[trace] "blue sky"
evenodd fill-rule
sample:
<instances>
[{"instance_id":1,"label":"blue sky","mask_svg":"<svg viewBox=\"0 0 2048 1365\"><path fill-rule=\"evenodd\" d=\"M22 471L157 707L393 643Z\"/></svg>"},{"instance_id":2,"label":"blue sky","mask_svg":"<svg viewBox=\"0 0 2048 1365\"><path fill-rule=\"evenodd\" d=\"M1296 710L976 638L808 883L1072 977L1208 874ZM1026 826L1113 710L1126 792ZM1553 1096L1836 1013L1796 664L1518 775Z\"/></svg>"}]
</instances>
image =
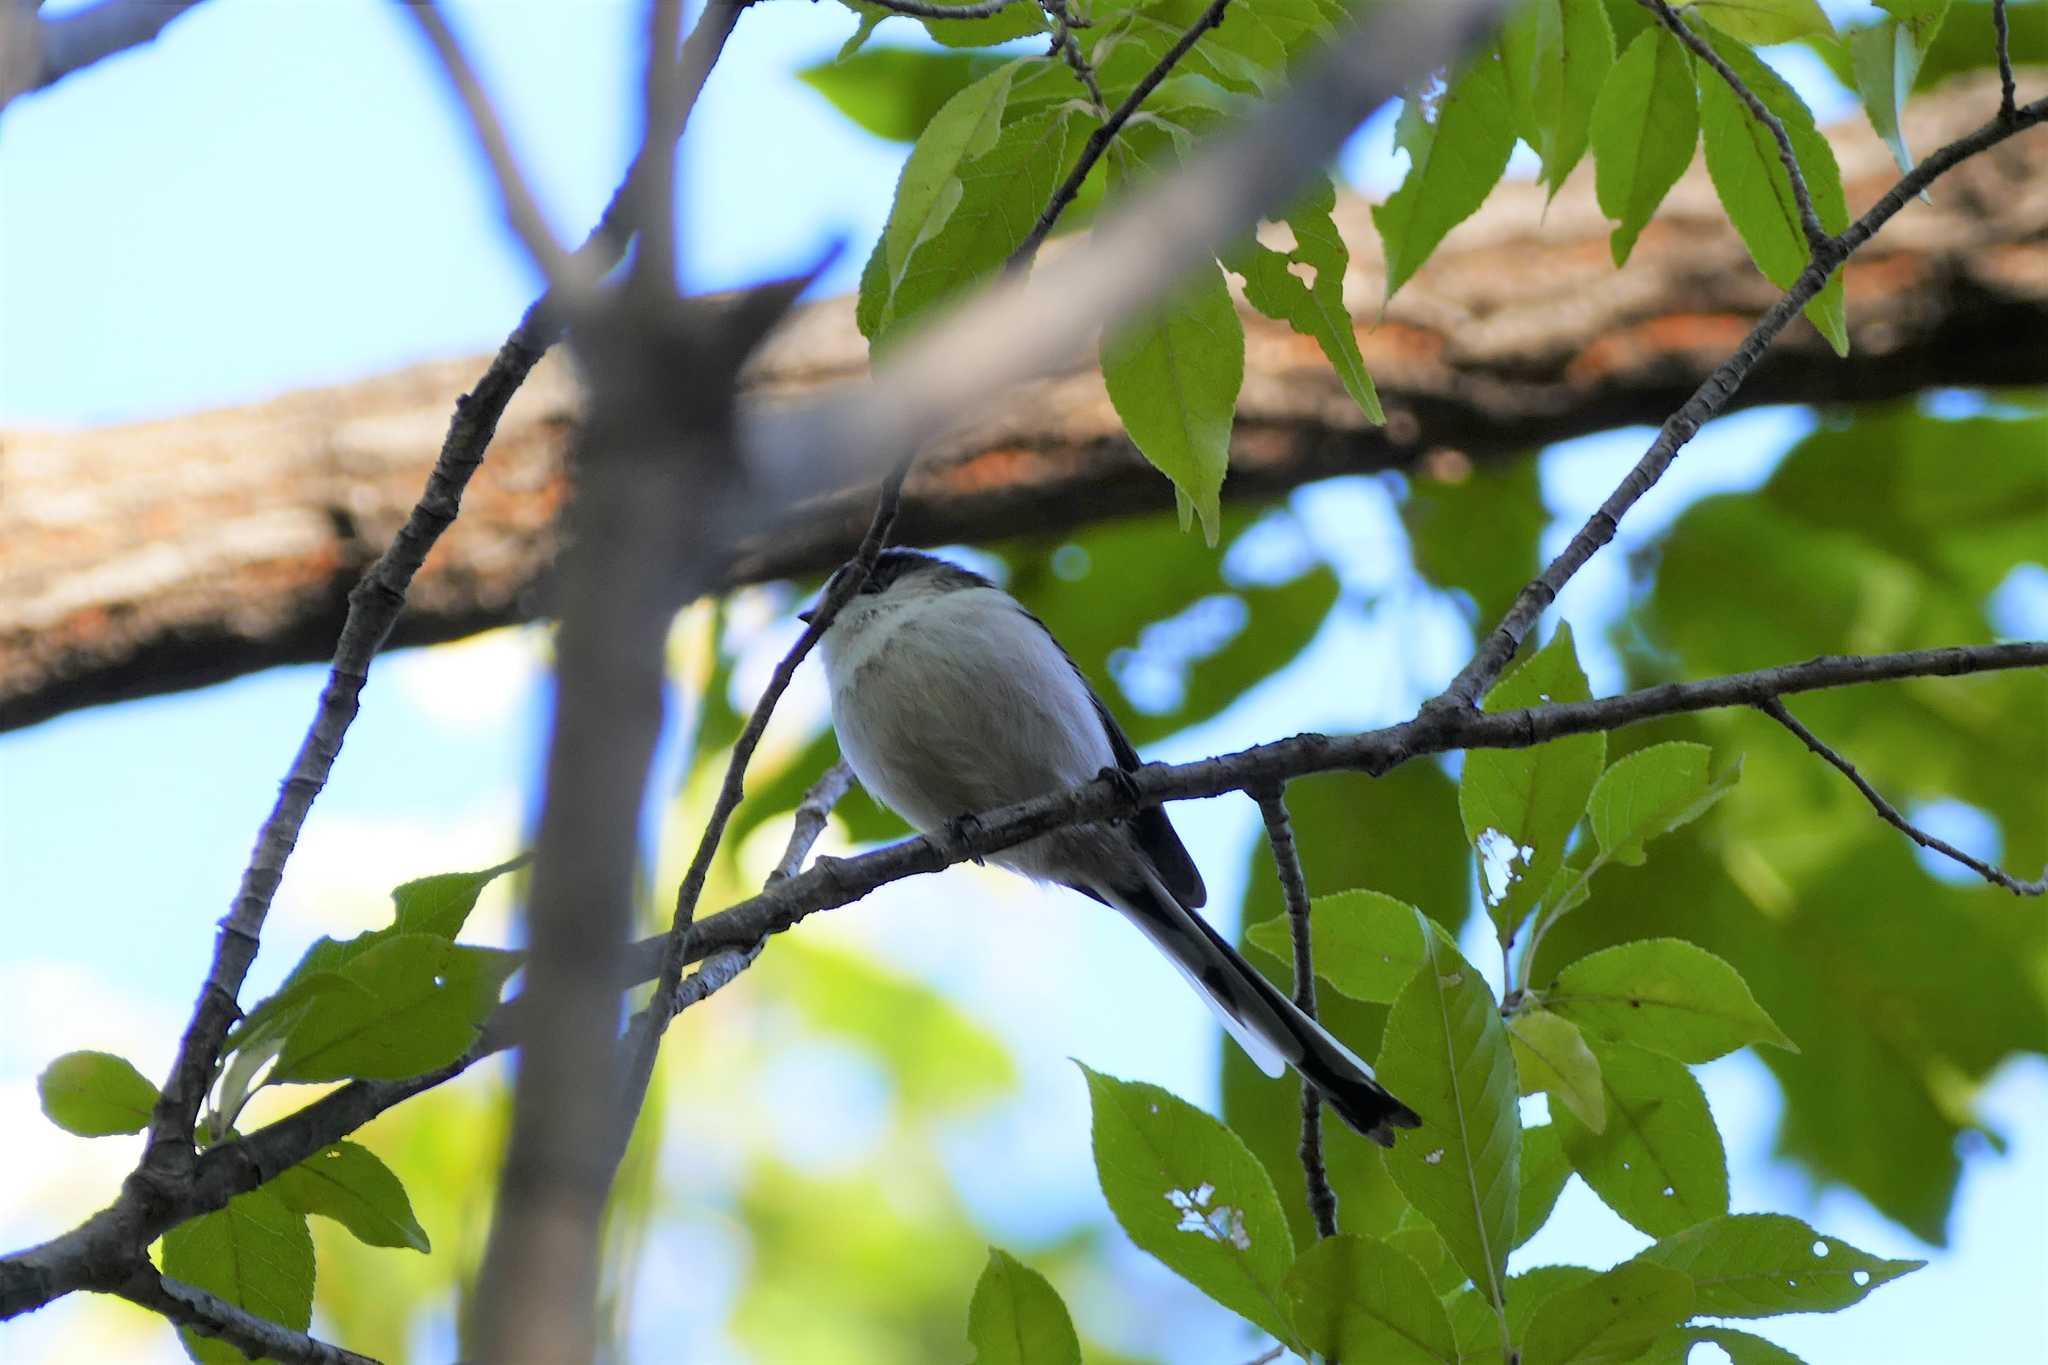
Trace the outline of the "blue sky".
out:
<instances>
[{"instance_id":1,"label":"blue sky","mask_svg":"<svg viewBox=\"0 0 2048 1365\"><path fill-rule=\"evenodd\" d=\"M407 21L380 0L291 5L215 0L172 26L159 43L13 106L0 121L0 425L84 424L192 410L495 346L534 293L535 275L497 224L494 196ZM127 1143L68 1139L34 1115L33 1076L58 1051L108 1045L160 1074L251 841L310 712L320 672L287 668L195 693L77 714L0 739L0 901L10 933L0 983L0 1170L46 1174L0 1185L0 1241L11 1246L54 1231L110 1194L130 1155ZM1043 950L1089 965L1056 1019L1019 988L1005 925L958 918L964 871L893 890L817 931L884 952L976 1007L1019 1052L1026 1096L956 1145L951 1166L995 1234L1026 1239L1102 1214L1086 1155L1086 1114L1067 1056L1213 1100L1215 1039L1206 1015L1124 926L1086 906L989 879L964 884L999 917L1026 907ZM372 923L388 887L410 876L491 862L517 844L544 716L537 631L385 659L285 885L254 986L272 983L312 936ZM852 242L824 287L847 288L885 213L902 150L859 133L789 73L834 51L852 22L837 6L781 0L745 15L697 113L684 160L684 264L693 288L736 285L810 262L834 238ZM1812 1361L2019 1365L2048 1357L2038 1298L2048 1275L2048 1170L2038 1118L2048 1107L2048 1065L2012 1066L1984 1098L1988 1119L2014 1139L2008 1158L1971 1157L1949 1251L1843 1318L1779 1319L1763 1329ZM561 235L578 238L609 195L629 147L639 8L616 0L499 0L452 6ZM1307 658L1215 722L1156 747L1153 758L1192 758L1309 725L1362 725L1396 718L1467 646L1460 621L1427 607L1333 621ZM1728 1135L1736 1207L1783 1209L1883 1255L1927 1254L1851 1195L1813 1193L1768 1153L1776 1096L1760 1064L1739 1055L1703 1073ZM1711 428L1623 529L1637 541L1705 491L1755 484L1805 424L1800 413L1763 411ZM1383 484L1348 479L1296 498L1294 508L1362 592L1400 559L1400 531ZM8 1330L12 1360L177 1357L165 1333L131 1336L131 1320L72 1303ZM1580 441L1545 456L1544 494L1562 536L1643 448L1639 431ZM1519 1263L1626 1256L1640 1242L1579 1187ZM1209 801L1175 814L1225 905L1253 822L1243 805ZM1620 545L1575 581L1562 606L1586 641L1620 602ZM1382 120L1345 159L1352 177L1382 188L1395 177ZM1173 1361L1227 1365L1245 1355L1195 1329L1172 1342ZM1181 1305L1164 1272L1134 1254L1118 1261L1129 1282ZM973 1141L1021 1154L1000 1183L975 1173ZM1331 672L1382 680L1363 695L1332 701ZM761 603L757 656L788 637ZM916 30L893 20L883 35L907 42ZM1596 689L1619 676L1594 656ZM1825 113L1841 98L1809 84Z\"/></svg>"}]
</instances>

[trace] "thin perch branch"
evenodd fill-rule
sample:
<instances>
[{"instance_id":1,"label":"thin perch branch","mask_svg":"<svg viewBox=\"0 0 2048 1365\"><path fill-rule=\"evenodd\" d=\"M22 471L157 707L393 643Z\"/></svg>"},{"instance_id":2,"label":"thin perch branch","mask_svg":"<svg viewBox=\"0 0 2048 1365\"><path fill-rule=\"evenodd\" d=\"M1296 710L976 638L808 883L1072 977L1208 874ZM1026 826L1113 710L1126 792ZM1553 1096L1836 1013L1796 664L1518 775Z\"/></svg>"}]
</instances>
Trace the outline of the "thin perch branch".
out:
<instances>
[{"instance_id":1,"label":"thin perch branch","mask_svg":"<svg viewBox=\"0 0 2048 1365\"><path fill-rule=\"evenodd\" d=\"M1992 9L1996 56L2001 86L1999 116L2002 121L2012 122L2016 111L2016 84L2010 55L2009 28L2006 0L1993 0Z\"/></svg>"},{"instance_id":2,"label":"thin perch branch","mask_svg":"<svg viewBox=\"0 0 2048 1365\"><path fill-rule=\"evenodd\" d=\"M229 1344L253 1360L260 1358L296 1365L380 1365L374 1358L334 1346L244 1310L203 1289L161 1275L146 1263L113 1293L199 1334Z\"/></svg>"},{"instance_id":3,"label":"thin perch branch","mask_svg":"<svg viewBox=\"0 0 2048 1365\"><path fill-rule=\"evenodd\" d=\"M1282 787L1274 787L1256 795L1285 900L1293 950L1293 1000L1308 1018L1316 1019L1317 1007L1311 935L1311 902ZM1338 1200L1330 1184L1323 1154L1321 1094L1305 1076L1301 1080L1301 1135L1298 1154L1303 1168L1308 1206L1320 1238L1338 1235Z\"/></svg>"},{"instance_id":4,"label":"thin perch branch","mask_svg":"<svg viewBox=\"0 0 2048 1365\"><path fill-rule=\"evenodd\" d=\"M1774 697L1758 703L1757 709L1774 720L1802 741L1808 749L1844 774L1865 798L1879 816L1920 846L1948 857L1992 883L2021 896L2038 896L2048 893L2048 872L2043 878L2030 881L2018 880L2002 870L1975 858L1907 821L1894 806L1863 777L1856 767L1793 716L1780 700Z\"/></svg>"},{"instance_id":5,"label":"thin perch branch","mask_svg":"<svg viewBox=\"0 0 2048 1365\"><path fill-rule=\"evenodd\" d=\"M195 7L200 0L102 0L98 3L52 18L34 16L17 3L8 4L13 14L0 17L0 32L16 43L29 34L37 47L37 60L25 75L8 62L0 64L0 78L12 78L6 88L0 88L0 108L4 108L16 95L47 88L62 79L116 54L154 41L168 25Z\"/></svg>"},{"instance_id":6,"label":"thin perch branch","mask_svg":"<svg viewBox=\"0 0 2048 1365\"><path fill-rule=\"evenodd\" d=\"M932 3L927 0L869 0L876 6L895 14L922 19L945 20L985 19L998 14L1023 0L986 0L982 3L954 6Z\"/></svg>"}]
</instances>

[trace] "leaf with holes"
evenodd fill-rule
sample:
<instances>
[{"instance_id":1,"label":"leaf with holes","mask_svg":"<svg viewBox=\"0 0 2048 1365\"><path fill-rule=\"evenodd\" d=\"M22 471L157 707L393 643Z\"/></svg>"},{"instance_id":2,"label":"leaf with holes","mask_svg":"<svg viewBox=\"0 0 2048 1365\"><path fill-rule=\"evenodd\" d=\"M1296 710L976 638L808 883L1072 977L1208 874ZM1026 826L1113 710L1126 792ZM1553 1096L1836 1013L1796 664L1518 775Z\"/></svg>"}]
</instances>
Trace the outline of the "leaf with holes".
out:
<instances>
[{"instance_id":1,"label":"leaf with holes","mask_svg":"<svg viewBox=\"0 0 2048 1365\"><path fill-rule=\"evenodd\" d=\"M1701 743L1675 742L1654 745L1623 757L1603 773L1590 798L1588 812L1592 830L1605 858L1627 865L1641 865L1646 843L1700 817L1740 780L1740 763L1733 764L1718 777L1709 778L1710 749Z\"/></svg>"},{"instance_id":2,"label":"leaf with holes","mask_svg":"<svg viewBox=\"0 0 2048 1365\"><path fill-rule=\"evenodd\" d=\"M1498 55L1490 50L1476 58L1450 82L1430 115L1411 97L1408 108L1417 112L1404 118L1404 146L1411 163L1400 187L1371 213L1384 247L1389 300L1427 259L1447 232L1477 210L1504 171L1516 137L1505 76Z\"/></svg>"},{"instance_id":3,"label":"leaf with holes","mask_svg":"<svg viewBox=\"0 0 2048 1365\"><path fill-rule=\"evenodd\" d=\"M38 1076L38 1091L42 1110L53 1124L73 1134L90 1137L137 1133L146 1128L159 1096L158 1088L124 1057L104 1052L80 1051L59 1056Z\"/></svg>"},{"instance_id":4,"label":"leaf with holes","mask_svg":"<svg viewBox=\"0 0 2048 1365\"><path fill-rule=\"evenodd\" d=\"M1507 1022L1522 1095L1544 1092L1570 1109L1587 1128L1598 1134L1606 1126L1605 1103L1598 1060L1592 1054L1578 1028L1569 1021L1541 1008L1517 1011Z\"/></svg>"},{"instance_id":5,"label":"leaf with holes","mask_svg":"<svg viewBox=\"0 0 2048 1365\"><path fill-rule=\"evenodd\" d=\"M1665 1237L1637 1258L1686 1273L1694 1283L1697 1313L1711 1317L1754 1318L1801 1312L1833 1312L1855 1305L1877 1287L1926 1265L1921 1260L1890 1260L1872 1256L1847 1243L1820 1234L1796 1218L1772 1213L1721 1216Z\"/></svg>"},{"instance_id":6,"label":"leaf with holes","mask_svg":"<svg viewBox=\"0 0 2048 1365\"><path fill-rule=\"evenodd\" d=\"M455 1060L474 1043L478 1028L496 1004L503 983L518 966L517 954L456 945L432 934L402 934L382 941L349 961L338 973L351 988L320 994L294 1022L271 1076L272 1082L307 1082L362 1078L397 1079L423 1074Z\"/></svg>"},{"instance_id":7,"label":"leaf with holes","mask_svg":"<svg viewBox=\"0 0 2048 1365\"><path fill-rule=\"evenodd\" d=\"M1722 1142L1698 1083L1682 1064L1636 1048L1616 1047L1597 1049L1607 1104L1606 1129L1596 1134L1565 1108L1552 1114L1572 1166L1601 1199L1631 1224L1652 1236L1667 1235L1728 1211L1728 1179Z\"/></svg>"},{"instance_id":8,"label":"leaf with holes","mask_svg":"<svg viewBox=\"0 0 2048 1365\"><path fill-rule=\"evenodd\" d=\"M1241 1140L1214 1118L1159 1087L1107 1077L1081 1065L1091 1094L1093 1151L1100 1184L1113 1213L1132 1241L1215 1300L1283 1341L1293 1341L1281 1282L1294 1258L1294 1239L1267 1172Z\"/></svg>"},{"instance_id":9,"label":"leaf with holes","mask_svg":"<svg viewBox=\"0 0 2048 1365\"><path fill-rule=\"evenodd\" d=\"M1562 865L1566 842L1583 814L1605 761L1606 735L1598 733L1561 737L1526 749L1474 750L1467 755L1459 791L1459 806L1466 833L1479 859L1482 896L1502 942L1508 942ZM1486 697L1485 710L1497 711L1590 699L1590 687L1577 661L1569 624L1561 623L1549 643L1501 679Z\"/></svg>"},{"instance_id":10,"label":"leaf with holes","mask_svg":"<svg viewBox=\"0 0 2048 1365\"><path fill-rule=\"evenodd\" d=\"M1706 18L1724 32L1747 43L1766 45L1790 42L1809 37L1827 37L1833 34L1832 25L1817 0L1698 0L1687 8Z\"/></svg>"},{"instance_id":11,"label":"leaf with holes","mask_svg":"<svg viewBox=\"0 0 2048 1365\"><path fill-rule=\"evenodd\" d=\"M1799 1357L1770 1341L1746 1332L1725 1328L1687 1326L1665 1333L1634 1365L1689 1365L1695 1346L1704 1343L1716 1346L1726 1353L1731 1365L1805 1365Z\"/></svg>"},{"instance_id":12,"label":"leaf with holes","mask_svg":"<svg viewBox=\"0 0 2048 1365\"><path fill-rule=\"evenodd\" d=\"M173 1227L162 1239L162 1274L207 1291L248 1312L298 1332L310 1326L315 1276L314 1249L304 1215L292 1211L273 1191L260 1188L233 1198L224 1208ZM189 1355L203 1365L247 1365L240 1349L182 1328L179 1336Z\"/></svg>"},{"instance_id":13,"label":"leaf with holes","mask_svg":"<svg viewBox=\"0 0 2048 1365\"><path fill-rule=\"evenodd\" d=\"M1595 163L1595 190L1602 213L1618 222L1609 239L1615 266L1625 264L1639 235L1669 191L1691 163L1699 141L1698 99L1692 57L1672 34L1660 26L1640 34L1628 45L1600 92L1593 111L1590 136Z\"/></svg>"},{"instance_id":14,"label":"leaf with holes","mask_svg":"<svg viewBox=\"0 0 2048 1365\"><path fill-rule=\"evenodd\" d=\"M992 1246L987 1264L977 1284L969 1307L968 1336L976 1351L973 1365L1081 1365L1081 1353L1077 1335L1067 1310L1056 1290L1041 1274Z\"/></svg>"},{"instance_id":15,"label":"leaf with holes","mask_svg":"<svg viewBox=\"0 0 2048 1365\"><path fill-rule=\"evenodd\" d=\"M1321 1239L1305 1251L1289 1271L1283 1285L1301 1342L1326 1359L1372 1361L1379 1365L1456 1365L1459 1350L1443 1306L1421 1270L1409 1257L1384 1242L1354 1233Z\"/></svg>"},{"instance_id":16,"label":"leaf with holes","mask_svg":"<svg viewBox=\"0 0 2048 1365\"><path fill-rule=\"evenodd\" d=\"M1663 938L1624 944L1588 955L1566 966L1543 997L1548 1008L1578 1024L1598 1042L1631 1044L1689 1063L1707 1062L1751 1043L1766 1042L1793 1052L1799 1051L1757 1002L1736 970L1721 958L1681 939Z\"/></svg>"},{"instance_id":17,"label":"leaf with holes","mask_svg":"<svg viewBox=\"0 0 2048 1365\"><path fill-rule=\"evenodd\" d=\"M1392 1003L1425 962L1424 926L1431 926L1440 945L1455 949L1455 944L1441 928L1418 915L1416 908L1377 892L1353 890L1312 898L1310 927L1317 975L1351 999L1377 1003ZM1292 961L1292 931L1284 915L1252 925L1246 933L1250 941L1284 961Z\"/></svg>"},{"instance_id":18,"label":"leaf with holes","mask_svg":"<svg viewBox=\"0 0 2048 1365\"><path fill-rule=\"evenodd\" d=\"M1629 1365L1661 1334L1691 1314L1695 1292L1686 1275L1657 1265L1630 1261L1581 1285L1552 1295L1536 1310L1521 1341L1520 1365Z\"/></svg>"},{"instance_id":19,"label":"leaf with holes","mask_svg":"<svg viewBox=\"0 0 2048 1365\"><path fill-rule=\"evenodd\" d=\"M1462 1268L1496 1305L1501 1302L1506 1257L1513 1239L1519 1183L1520 1130L1513 1057L1495 1000L1480 974L1458 954L1438 944L1431 935L1432 956L1395 1001L1389 1014L1378 1066L1379 1079L1423 1118L1422 1127L1404 1135L1386 1155L1386 1167L1403 1194L1434 1224Z\"/></svg>"},{"instance_id":20,"label":"leaf with holes","mask_svg":"<svg viewBox=\"0 0 2048 1365\"><path fill-rule=\"evenodd\" d=\"M1701 121L1708 172L1723 205L1760 271L1779 288L1789 288L1807 268L1810 254L1793 191L1772 132L1756 120L1725 80L1705 71L1700 83ZM1748 48L1711 32L1707 37L1721 57L1785 128L1822 230L1839 234L1848 224L1846 199L1834 153L1799 96ZM1839 356L1848 354L1842 274L1838 269L1803 310Z\"/></svg>"},{"instance_id":21,"label":"leaf with holes","mask_svg":"<svg viewBox=\"0 0 2048 1365\"><path fill-rule=\"evenodd\" d=\"M323 1149L276 1177L269 1186L292 1211L304 1215L318 1214L336 1220L365 1245L410 1248L424 1253L430 1251L430 1240L416 1218L406 1192L397 1175L369 1149L352 1142L342 1141Z\"/></svg>"},{"instance_id":22,"label":"leaf with holes","mask_svg":"<svg viewBox=\"0 0 2048 1365\"><path fill-rule=\"evenodd\" d=\"M1228 462L1232 423L1244 373L1244 332L1221 270L1213 263L1198 268L1169 304L1128 321L1103 341L1101 356L1104 383L1120 420L1140 452L1175 484L1183 531L1198 516L1206 543L1216 545L1220 527L1220 492Z\"/></svg>"}]
</instances>

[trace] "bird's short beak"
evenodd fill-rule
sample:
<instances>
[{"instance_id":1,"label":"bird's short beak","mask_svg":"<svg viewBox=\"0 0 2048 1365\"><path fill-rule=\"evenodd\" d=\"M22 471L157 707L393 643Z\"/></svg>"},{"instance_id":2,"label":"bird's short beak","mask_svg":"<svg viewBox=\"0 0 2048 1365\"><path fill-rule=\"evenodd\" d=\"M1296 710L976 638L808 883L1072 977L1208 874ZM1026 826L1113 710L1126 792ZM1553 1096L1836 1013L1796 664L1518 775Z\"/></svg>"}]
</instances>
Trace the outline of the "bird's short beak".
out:
<instances>
[{"instance_id":1,"label":"bird's short beak","mask_svg":"<svg viewBox=\"0 0 2048 1365\"><path fill-rule=\"evenodd\" d=\"M816 607L810 607L796 614L796 619L807 625L811 623L816 613Z\"/></svg>"}]
</instances>

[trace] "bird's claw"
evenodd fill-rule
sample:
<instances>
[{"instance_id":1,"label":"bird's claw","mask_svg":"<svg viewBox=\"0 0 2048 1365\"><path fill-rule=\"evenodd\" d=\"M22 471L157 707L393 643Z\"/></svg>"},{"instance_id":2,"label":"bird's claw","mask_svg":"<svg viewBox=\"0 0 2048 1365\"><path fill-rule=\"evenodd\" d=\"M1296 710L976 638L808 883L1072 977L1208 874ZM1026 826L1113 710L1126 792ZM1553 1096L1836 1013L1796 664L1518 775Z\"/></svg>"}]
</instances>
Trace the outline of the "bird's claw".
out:
<instances>
[{"instance_id":1,"label":"bird's claw","mask_svg":"<svg viewBox=\"0 0 2048 1365\"><path fill-rule=\"evenodd\" d=\"M984 827L977 813L967 812L949 819L944 826L944 832L950 842L967 842L978 836ZM973 862L977 865L985 865L983 857L979 855L971 855Z\"/></svg>"}]
</instances>

